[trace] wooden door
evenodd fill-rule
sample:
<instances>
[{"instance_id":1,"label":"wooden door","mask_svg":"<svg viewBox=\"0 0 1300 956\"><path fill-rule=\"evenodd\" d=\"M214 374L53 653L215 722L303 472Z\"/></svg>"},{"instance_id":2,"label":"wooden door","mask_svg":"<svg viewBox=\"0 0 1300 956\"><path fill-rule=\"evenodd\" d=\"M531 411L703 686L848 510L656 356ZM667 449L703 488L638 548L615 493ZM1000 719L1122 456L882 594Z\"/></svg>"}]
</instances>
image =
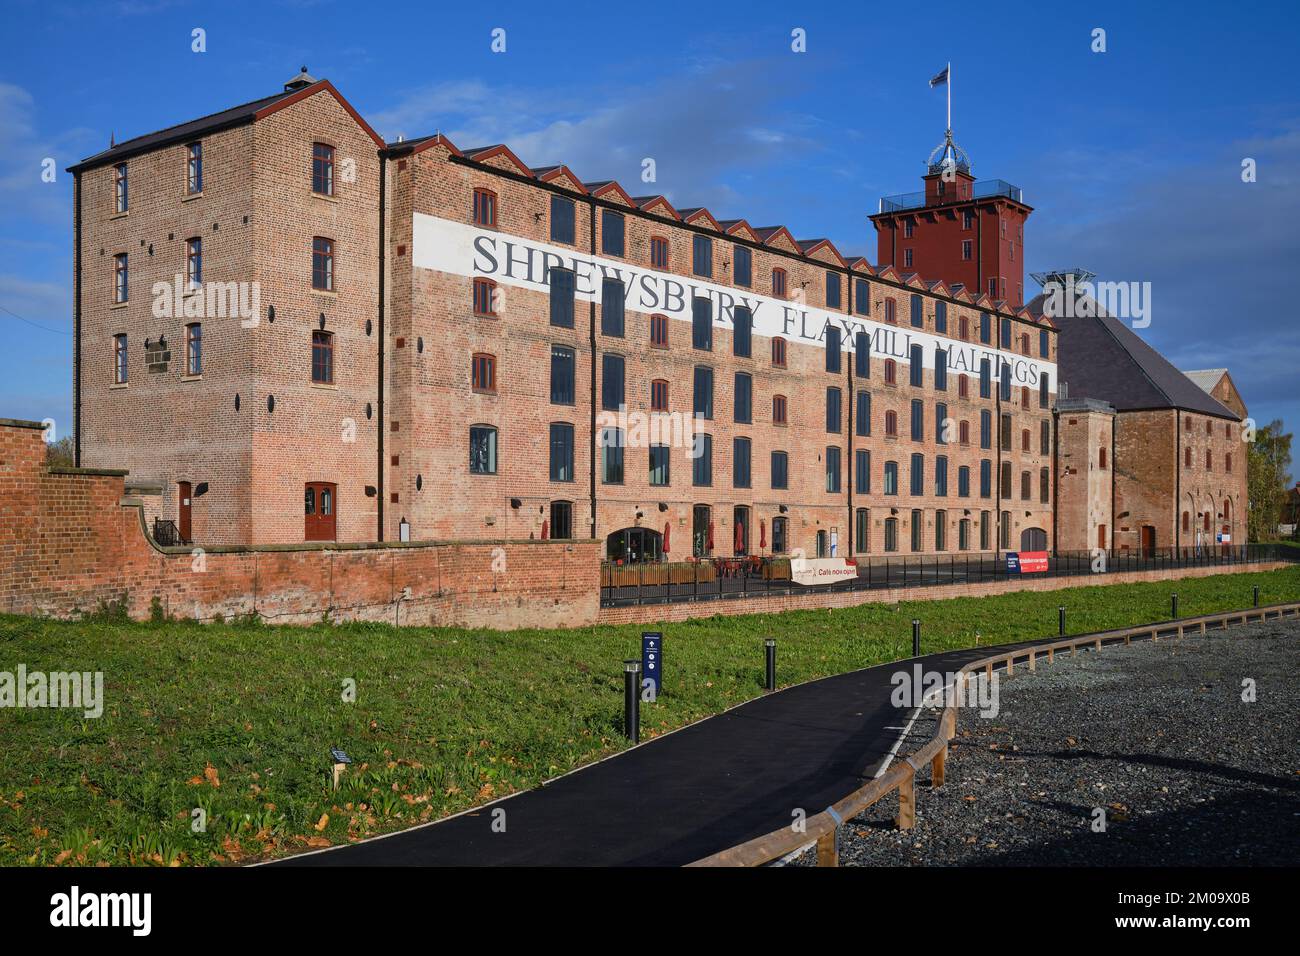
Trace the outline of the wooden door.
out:
<instances>
[{"instance_id":1,"label":"wooden door","mask_svg":"<svg viewBox=\"0 0 1300 956\"><path fill-rule=\"evenodd\" d=\"M336 510L337 506L336 485L332 483L312 482L305 485L304 500L304 541L336 541Z\"/></svg>"},{"instance_id":2,"label":"wooden door","mask_svg":"<svg viewBox=\"0 0 1300 956\"><path fill-rule=\"evenodd\" d=\"M192 487L191 482L181 480L178 484L179 499L178 512L178 532L181 543L187 544L192 542Z\"/></svg>"},{"instance_id":3,"label":"wooden door","mask_svg":"<svg viewBox=\"0 0 1300 956\"><path fill-rule=\"evenodd\" d=\"M1153 557L1155 553L1155 530L1154 526L1147 525L1141 527L1141 543L1142 553L1144 557Z\"/></svg>"}]
</instances>

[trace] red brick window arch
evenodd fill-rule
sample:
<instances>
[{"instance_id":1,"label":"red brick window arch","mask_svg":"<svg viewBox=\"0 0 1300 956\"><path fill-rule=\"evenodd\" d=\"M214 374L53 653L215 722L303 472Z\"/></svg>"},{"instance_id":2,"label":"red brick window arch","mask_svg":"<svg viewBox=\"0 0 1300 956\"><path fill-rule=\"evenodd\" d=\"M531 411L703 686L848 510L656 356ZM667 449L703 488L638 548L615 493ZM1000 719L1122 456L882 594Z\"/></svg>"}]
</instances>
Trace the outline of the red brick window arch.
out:
<instances>
[{"instance_id":1,"label":"red brick window arch","mask_svg":"<svg viewBox=\"0 0 1300 956\"><path fill-rule=\"evenodd\" d=\"M495 192L484 188L476 188L473 192L473 204L472 211L474 224L491 228L495 228L497 224L497 196Z\"/></svg>"},{"instance_id":2,"label":"red brick window arch","mask_svg":"<svg viewBox=\"0 0 1300 956\"><path fill-rule=\"evenodd\" d=\"M651 411L666 412L669 408L669 384L667 380L661 379L656 379L651 382Z\"/></svg>"},{"instance_id":3,"label":"red brick window arch","mask_svg":"<svg viewBox=\"0 0 1300 956\"><path fill-rule=\"evenodd\" d=\"M774 424L782 425L787 424L787 400L785 395L773 395L772 418Z\"/></svg>"},{"instance_id":4,"label":"red brick window arch","mask_svg":"<svg viewBox=\"0 0 1300 956\"><path fill-rule=\"evenodd\" d=\"M475 315L492 317L496 317L496 283L489 279L476 277L473 281L473 311Z\"/></svg>"},{"instance_id":5,"label":"red brick window arch","mask_svg":"<svg viewBox=\"0 0 1300 956\"><path fill-rule=\"evenodd\" d=\"M495 375L496 363L496 357L488 353L474 353L472 357L472 368L471 372L472 388L475 392L490 393L496 393L496 379Z\"/></svg>"},{"instance_id":6,"label":"red brick window arch","mask_svg":"<svg viewBox=\"0 0 1300 956\"><path fill-rule=\"evenodd\" d=\"M787 364L786 346L787 344L785 339L781 337L774 337L772 340L772 365L779 368L785 368Z\"/></svg>"},{"instance_id":7,"label":"red brick window arch","mask_svg":"<svg viewBox=\"0 0 1300 956\"><path fill-rule=\"evenodd\" d=\"M772 294L777 297L785 297L787 293L787 275L786 270L779 268L772 269Z\"/></svg>"}]
</instances>

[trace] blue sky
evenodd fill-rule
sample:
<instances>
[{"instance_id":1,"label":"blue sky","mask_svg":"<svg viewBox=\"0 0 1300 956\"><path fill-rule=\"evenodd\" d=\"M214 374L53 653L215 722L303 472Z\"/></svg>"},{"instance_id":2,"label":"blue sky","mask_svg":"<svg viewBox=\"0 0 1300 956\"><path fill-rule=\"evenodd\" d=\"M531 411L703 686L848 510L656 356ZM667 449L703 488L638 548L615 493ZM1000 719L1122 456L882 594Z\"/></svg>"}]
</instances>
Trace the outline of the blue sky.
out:
<instances>
[{"instance_id":1,"label":"blue sky","mask_svg":"<svg viewBox=\"0 0 1300 956\"><path fill-rule=\"evenodd\" d=\"M63 168L120 140L275 92L302 64L337 87L385 137L442 131L464 147L506 142L531 166L565 162L586 180L618 178L635 194L662 191L678 206L705 205L718 216L788 226L800 238L829 236L841 250L875 257L874 232L866 218L882 195L914 190L944 127L944 98L926 80L952 60L955 138L971 155L976 175L1020 184L1035 211L1026 230L1026 272L1082 265L1106 279L1152 282L1152 324L1140 333L1182 368L1230 367L1254 418L1300 426L1300 325L1291 293L1300 255L1300 85L1295 78L1300 16L1292 4L1264 2L1247 7L1121 3L927 4L660 3L644 4L367 3L308 0L209 3L145 0L60 3L8 0L0 50L0 416L71 422L71 179ZM639 182L644 157L657 161L654 187ZM1256 159L1258 182L1241 182L1241 162ZM806 30L806 53L791 52L791 30ZM206 53L191 52L192 29L206 30ZM1106 53L1091 52L1093 29L1106 30ZM506 52L490 51L493 29L505 29ZM53 184L40 179L47 156L60 170Z\"/></svg>"}]
</instances>

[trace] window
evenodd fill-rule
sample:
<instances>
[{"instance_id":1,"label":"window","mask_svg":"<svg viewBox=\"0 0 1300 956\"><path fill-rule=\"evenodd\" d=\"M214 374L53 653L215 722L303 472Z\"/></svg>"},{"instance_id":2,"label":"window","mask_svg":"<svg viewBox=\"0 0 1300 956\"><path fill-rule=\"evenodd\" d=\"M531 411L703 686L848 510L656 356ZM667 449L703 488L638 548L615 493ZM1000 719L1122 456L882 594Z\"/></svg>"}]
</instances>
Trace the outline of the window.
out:
<instances>
[{"instance_id":1,"label":"window","mask_svg":"<svg viewBox=\"0 0 1300 956\"><path fill-rule=\"evenodd\" d=\"M1028 500L1032 497L1031 480L1031 476L1030 472L1026 470L1021 472L1021 500Z\"/></svg>"},{"instance_id":2,"label":"window","mask_svg":"<svg viewBox=\"0 0 1300 956\"><path fill-rule=\"evenodd\" d=\"M575 377L576 367L576 354L573 348L561 345L551 345L551 371L550 400L552 404L567 405L575 405L576 397Z\"/></svg>"},{"instance_id":3,"label":"window","mask_svg":"<svg viewBox=\"0 0 1300 956\"><path fill-rule=\"evenodd\" d=\"M472 285L473 303L473 313L478 316L495 317L496 284L492 280L480 277L473 279Z\"/></svg>"},{"instance_id":4,"label":"window","mask_svg":"<svg viewBox=\"0 0 1300 956\"><path fill-rule=\"evenodd\" d=\"M922 512L918 509L913 509L910 514L910 547L913 552L918 552L922 550Z\"/></svg>"},{"instance_id":5,"label":"window","mask_svg":"<svg viewBox=\"0 0 1300 956\"><path fill-rule=\"evenodd\" d=\"M1184 463L1184 467L1191 467L1192 463L1192 450L1190 446L1185 448Z\"/></svg>"},{"instance_id":6,"label":"window","mask_svg":"<svg viewBox=\"0 0 1300 956\"><path fill-rule=\"evenodd\" d=\"M865 332L860 331L855 334L854 355L854 373L857 377L866 379L870 377L870 336Z\"/></svg>"},{"instance_id":7,"label":"window","mask_svg":"<svg viewBox=\"0 0 1300 956\"><path fill-rule=\"evenodd\" d=\"M1212 422L1207 419L1205 423L1206 429L1205 428L1207 437L1212 437Z\"/></svg>"},{"instance_id":8,"label":"window","mask_svg":"<svg viewBox=\"0 0 1300 956\"><path fill-rule=\"evenodd\" d=\"M697 487L707 487L712 485L712 435L697 433L694 437L692 452L692 484Z\"/></svg>"},{"instance_id":9,"label":"window","mask_svg":"<svg viewBox=\"0 0 1300 956\"><path fill-rule=\"evenodd\" d=\"M734 249L734 281L736 285L743 287L750 287L752 283L752 254L749 248L737 245Z\"/></svg>"},{"instance_id":10,"label":"window","mask_svg":"<svg viewBox=\"0 0 1300 956\"><path fill-rule=\"evenodd\" d=\"M660 348L667 348L669 344L668 334L669 326L667 316L656 314L650 316L650 341L652 346Z\"/></svg>"},{"instance_id":11,"label":"window","mask_svg":"<svg viewBox=\"0 0 1300 956\"><path fill-rule=\"evenodd\" d=\"M942 551L946 550L946 536L947 514L946 510L940 509L935 512L935 551Z\"/></svg>"},{"instance_id":12,"label":"window","mask_svg":"<svg viewBox=\"0 0 1300 956\"><path fill-rule=\"evenodd\" d=\"M1099 448L1099 469L1104 471L1107 467L1107 450L1104 448Z\"/></svg>"},{"instance_id":13,"label":"window","mask_svg":"<svg viewBox=\"0 0 1300 956\"><path fill-rule=\"evenodd\" d=\"M738 306L734 308L733 317L734 324L733 335L733 352L736 356L749 358L752 354L752 313L748 308Z\"/></svg>"},{"instance_id":14,"label":"window","mask_svg":"<svg viewBox=\"0 0 1300 956\"><path fill-rule=\"evenodd\" d=\"M602 398L602 410L618 411L625 403L625 361L623 356L609 353L602 355L602 374L601 378Z\"/></svg>"},{"instance_id":15,"label":"window","mask_svg":"<svg viewBox=\"0 0 1300 956\"><path fill-rule=\"evenodd\" d=\"M990 525L991 513L987 511L981 511L980 518L980 550L988 550L990 546L990 536L991 530Z\"/></svg>"},{"instance_id":16,"label":"window","mask_svg":"<svg viewBox=\"0 0 1300 956\"><path fill-rule=\"evenodd\" d=\"M1190 532L1190 513L1186 511L1182 511L1182 531L1185 533Z\"/></svg>"},{"instance_id":17,"label":"window","mask_svg":"<svg viewBox=\"0 0 1300 956\"><path fill-rule=\"evenodd\" d=\"M946 497L948 493L948 457L940 455L935 458L935 496Z\"/></svg>"},{"instance_id":18,"label":"window","mask_svg":"<svg viewBox=\"0 0 1300 956\"><path fill-rule=\"evenodd\" d=\"M197 142L188 145L186 149L186 186L188 194L197 194L203 190L202 144Z\"/></svg>"},{"instance_id":19,"label":"window","mask_svg":"<svg viewBox=\"0 0 1300 956\"><path fill-rule=\"evenodd\" d=\"M493 475L497 473L497 429L489 425L474 425L470 427L469 447L470 473L475 474Z\"/></svg>"},{"instance_id":20,"label":"window","mask_svg":"<svg viewBox=\"0 0 1300 956\"><path fill-rule=\"evenodd\" d=\"M606 278L602 283L601 306L601 334L620 338L624 336L624 310L625 288L622 280Z\"/></svg>"},{"instance_id":21,"label":"window","mask_svg":"<svg viewBox=\"0 0 1300 956\"><path fill-rule=\"evenodd\" d=\"M1207 471L1212 469L1212 451L1208 447L1205 451L1205 467Z\"/></svg>"},{"instance_id":22,"label":"window","mask_svg":"<svg viewBox=\"0 0 1300 956\"><path fill-rule=\"evenodd\" d=\"M733 487L738 488L749 488L751 484L751 444L750 439L736 436L733 440Z\"/></svg>"},{"instance_id":23,"label":"window","mask_svg":"<svg viewBox=\"0 0 1300 956\"><path fill-rule=\"evenodd\" d=\"M860 389L856 394L855 413L855 434L861 437L869 437L871 433L871 396L869 392Z\"/></svg>"},{"instance_id":24,"label":"window","mask_svg":"<svg viewBox=\"0 0 1300 956\"><path fill-rule=\"evenodd\" d=\"M649 451L649 485L654 486L668 486L670 482L670 472L671 448L667 445L651 445Z\"/></svg>"},{"instance_id":25,"label":"window","mask_svg":"<svg viewBox=\"0 0 1300 956\"><path fill-rule=\"evenodd\" d=\"M911 345L909 352L909 384L914 387L921 387L923 383L924 366L923 361L923 347L919 345Z\"/></svg>"},{"instance_id":26,"label":"window","mask_svg":"<svg viewBox=\"0 0 1300 956\"><path fill-rule=\"evenodd\" d=\"M860 278L854 279L853 310L856 315L870 316L870 288L867 280Z\"/></svg>"},{"instance_id":27,"label":"window","mask_svg":"<svg viewBox=\"0 0 1300 956\"><path fill-rule=\"evenodd\" d=\"M1022 452L1030 452L1030 447L1031 437L1029 429L1022 429L1021 440L1021 448Z\"/></svg>"},{"instance_id":28,"label":"window","mask_svg":"<svg viewBox=\"0 0 1300 956\"><path fill-rule=\"evenodd\" d=\"M897 415L895 411L891 409L885 412L885 433L887 437L897 437Z\"/></svg>"},{"instance_id":29,"label":"window","mask_svg":"<svg viewBox=\"0 0 1300 956\"><path fill-rule=\"evenodd\" d=\"M990 398L992 394L991 383L991 361L987 358L982 358L980 364L980 398L985 399Z\"/></svg>"},{"instance_id":30,"label":"window","mask_svg":"<svg viewBox=\"0 0 1300 956\"><path fill-rule=\"evenodd\" d=\"M923 327L924 323L922 297L918 294L912 294L910 297L910 321L912 326L918 328Z\"/></svg>"},{"instance_id":31,"label":"window","mask_svg":"<svg viewBox=\"0 0 1300 956\"><path fill-rule=\"evenodd\" d=\"M666 380L660 379L656 379L651 382L651 411L666 412L669 410L669 384Z\"/></svg>"},{"instance_id":32,"label":"window","mask_svg":"<svg viewBox=\"0 0 1300 956\"><path fill-rule=\"evenodd\" d=\"M909 483L909 491L912 496L924 496L924 459L921 453L913 453L910 459Z\"/></svg>"},{"instance_id":33,"label":"window","mask_svg":"<svg viewBox=\"0 0 1300 956\"><path fill-rule=\"evenodd\" d=\"M787 288L787 275L785 269L776 268L772 270L772 294L777 297L785 297Z\"/></svg>"},{"instance_id":34,"label":"window","mask_svg":"<svg viewBox=\"0 0 1300 956\"><path fill-rule=\"evenodd\" d=\"M892 298L885 298L885 321L889 324L897 324L896 309L896 301Z\"/></svg>"},{"instance_id":35,"label":"window","mask_svg":"<svg viewBox=\"0 0 1300 956\"><path fill-rule=\"evenodd\" d=\"M694 388L693 403L693 414L708 419L713 419L713 369L703 366L697 366L694 370L693 384Z\"/></svg>"},{"instance_id":36,"label":"window","mask_svg":"<svg viewBox=\"0 0 1300 956\"><path fill-rule=\"evenodd\" d=\"M854 548L856 553L867 553L869 549L869 510L864 508L856 509Z\"/></svg>"},{"instance_id":37,"label":"window","mask_svg":"<svg viewBox=\"0 0 1300 956\"><path fill-rule=\"evenodd\" d=\"M474 353L472 357L472 367L471 382L473 391L492 393L496 392L495 369L495 356L485 353Z\"/></svg>"},{"instance_id":38,"label":"window","mask_svg":"<svg viewBox=\"0 0 1300 956\"><path fill-rule=\"evenodd\" d=\"M884 468L883 476L884 484L884 494L890 496L896 496L898 493L898 463L895 461L886 461Z\"/></svg>"},{"instance_id":39,"label":"window","mask_svg":"<svg viewBox=\"0 0 1300 956\"><path fill-rule=\"evenodd\" d=\"M473 191L472 209L473 223L480 226L496 228L496 210L497 198L495 193L490 190L476 187Z\"/></svg>"},{"instance_id":40,"label":"window","mask_svg":"<svg viewBox=\"0 0 1300 956\"><path fill-rule=\"evenodd\" d=\"M788 488L788 454L783 451L772 451L771 456L771 489L782 490Z\"/></svg>"},{"instance_id":41,"label":"window","mask_svg":"<svg viewBox=\"0 0 1300 956\"><path fill-rule=\"evenodd\" d=\"M333 333L321 330L314 330L311 334L312 358L311 377L312 383L327 384L332 384L334 380L333 371Z\"/></svg>"},{"instance_id":42,"label":"window","mask_svg":"<svg viewBox=\"0 0 1300 956\"><path fill-rule=\"evenodd\" d=\"M885 536L884 549L887 552L896 552L898 549L898 541L897 518L891 517L885 519L884 526L884 532Z\"/></svg>"},{"instance_id":43,"label":"window","mask_svg":"<svg viewBox=\"0 0 1300 956\"><path fill-rule=\"evenodd\" d=\"M1049 502L1049 487L1050 483L1049 470L1047 467L1041 467L1039 475L1039 491L1040 503L1045 504Z\"/></svg>"},{"instance_id":44,"label":"window","mask_svg":"<svg viewBox=\"0 0 1300 956\"><path fill-rule=\"evenodd\" d=\"M831 493L839 493L841 489L841 463L840 459L841 449L836 446L827 446L825 450L826 480L826 492Z\"/></svg>"},{"instance_id":45,"label":"window","mask_svg":"<svg viewBox=\"0 0 1300 956\"><path fill-rule=\"evenodd\" d=\"M315 142L312 149L312 191L317 194L329 196L334 195L334 148L327 144Z\"/></svg>"},{"instance_id":46,"label":"window","mask_svg":"<svg viewBox=\"0 0 1300 956\"><path fill-rule=\"evenodd\" d=\"M549 284L549 307L550 325L559 327L574 328L575 273L571 270L552 268L548 272Z\"/></svg>"},{"instance_id":47,"label":"window","mask_svg":"<svg viewBox=\"0 0 1300 956\"><path fill-rule=\"evenodd\" d=\"M650 243L651 263L652 267L666 270L669 265L669 245L666 239L658 237L652 237Z\"/></svg>"},{"instance_id":48,"label":"window","mask_svg":"<svg viewBox=\"0 0 1300 956\"><path fill-rule=\"evenodd\" d=\"M1007 549L1010 547L1011 535L1011 517L1010 512L1004 511L1001 512L1000 531L1000 540L1002 549Z\"/></svg>"},{"instance_id":49,"label":"window","mask_svg":"<svg viewBox=\"0 0 1300 956\"><path fill-rule=\"evenodd\" d=\"M967 210L963 212L963 230L971 230L973 223L973 215L971 211Z\"/></svg>"},{"instance_id":50,"label":"window","mask_svg":"<svg viewBox=\"0 0 1300 956\"><path fill-rule=\"evenodd\" d=\"M968 376L964 373L958 374L958 397L961 399L966 399L969 397Z\"/></svg>"},{"instance_id":51,"label":"window","mask_svg":"<svg viewBox=\"0 0 1300 956\"><path fill-rule=\"evenodd\" d=\"M938 391L946 391L947 387L947 378L948 352L944 349L936 348L935 352L934 381L934 388Z\"/></svg>"},{"instance_id":52,"label":"window","mask_svg":"<svg viewBox=\"0 0 1300 956\"><path fill-rule=\"evenodd\" d=\"M897 385L896 362L893 358L885 360L885 381L886 385Z\"/></svg>"},{"instance_id":53,"label":"window","mask_svg":"<svg viewBox=\"0 0 1300 956\"><path fill-rule=\"evenodd\" d=\"M924 441L924 405L922 401L918 399L913 399L910 405L910 437L912 441Z\"/></svg>"},{"instance_id":54,"label":"window","mask_svg":"<svg viewBox=\"0 0 1300 956\"><path fill-rule=\"evenodd\" d=\"M126 384L128 380L128 340L125 333L113 335L113 356L114 384Z\"/></svg>"},{"instance_id":55,"label":"window","mask_svg":"<svg viewBox=\"0 0 1300 956\"><path fill-rule=\"evenodd\" d=\"M949 443L948 429L952 426L948 416L948 406L944 403L937 403L935 407L935 426L936 444L945 445Z\"/></svg>"},{"instance_id":56,"label":"window","mask_svg":"<svg viewBox=\"0 0 1300 956\"><path fill-rule=\"evenodd\" d=\"M935 302L934 312L935 324L935 332L944 334L947 334L947 303L941 300Z\"/></svg>"},{"instance_id":57,"label":"window","mask_svg":"<svg viewBox=\"0 0 1300 956\"><path fill-rule=\"evenodd\" d=\"M695 297L692 302L692 343L694 348L702 350L712 350L712 305L711 300L701 297Z\"/></svg>"},{"instance_id":58,"label":"window","mask_svg":"<svg viewBox=\"0 0 1300 956\"><path fill-rule=\"evenodd\" d=\"M970 497L970 467L963 465L958 467L958 490L957 492L959 497Z\"/></svg>"},{"instance_id":59,"label":"window","mask_svg":"<svg viewBox=\"0 0 1300 956\"><path fill-rule=\"evenodd\" d=\"M734 420L738 423L748 424L752 422L752 378L748 373L736 372L734 380Z\"/></svg>"},{"instance_id":60,"label":"window","mask_svg":"<svg viewBox=\"0 0 1300 956\"><path fill-rule=\"evenodd\" d=\"M966 420L962 420L959 424L959 435L958 440L961 445L969 445L970 441L970 423Z\"/></svg>"},{"instance_id":61,"label":"window","mask_svg":"<svg viewBox=\"0 0 1300 956\"><path fill-rule=\"evenodd\" d=\"M870 494L871 488L870 480L871 476L870 455L869 450L859 449L855 451L854 471L855 483L855 492L859 494Z\"/></svg>"},{"instance_id":62,"label":"window","mask_svg":"<svg viewBox=\"0 0 1300 956\"><path fill-rule=\"evenodd\" d=\"M839 433L841 429L841 403L842 393L838 387L827 387L826 392L826 432L831 433Z\"/></svg>"},{"instance_id":63,"label":"window","mask_svg":"<svg viewBox=\"0 0 1300 956\"><path fill-rule=\"evenodd\" d=\"M1000 448L1004 451L1011 451L1012 447L1012 427L1011 416L1005 414L1000 417Z\"/></svg>"},{"instance_id":64,"label":"window","mask_svg":"<svg viewBox=\"0 0 1300 956\"><path fill-rule=\"evenodd\" d=\"M622 484L624 479L624 449L625 445L623 433L620 429L612 427L602 428L600 435L600 444L602 463L602 483L607 484Z\"/></svg>"},{"instance_id":65,"label":"window","mask_svg":"<svg viewBox=\"0 0 1300 956\"><path fill-rule=\"evenodd\" d=\"M841 368L841 329L829 325L825 330L825 367L827 372L839 374Z\"/></svg>"},{"instance_id":66,"label":"window","mask_svg":"<svg viewBox=\"0 0 1300 956\"><path fill-rule=\"evenodd\" d=\"M906 219L904 222L904 238L912 238L914 234L914 220L910 219Z\"/></svg>"},{"instance_id":67,"label":"window","mask_svg":"<svg viewBox=\"0 0 1300 956\"><path fill-rule=\"evenodd\" d=\"M550 472L549 476L551 481L572 482L575 476L574 463L574 425L567 423L550 423Z\"/></svg>"},{"instance_id":68,"label":"window","mask_svg":"<svg viewBox=\"0 0 1300 956\"><path fill-rule=\"evenodd\" d=\"M551 520L550 535L552 539L568 539L572 537L572 502L566 501L553 501L551 505Z\"/></svg>"},{"instance_id":69,"label":"window","mask_svg":"<svg viewBox=\"0 0 1300 956\"><path fill-rule=\"evenodd\" d=\"M1050 349L1049 344L1049 333L1045 330L1040 330L1039 337L1039 353L1041 358L1048 358Z\"/></svg>"},{"instance_id":70,"label":"window","mask_svg":"<svg viewBox=\"0 0 1300 956\"><path fill-rule=\"evenodd\" d=\"M1040 454L1046 455L1050 453L1051 447L1050 422L1044 419L1040 424Z\"/></svg>"},{"instance_id":71,"label":"window","mask_svg":"<svg viewBox=\"0 0 1300 956\"><path fill-rule=\"evenodd\" d=\"M969 261L972 259L973 244L971 239L961 240L961 256L962 260Z\"/></svg>"},{"instance_id":72,"label":"window","mask_svg":"<svg viewBox=\"0 0 1300 956\"><path fill-rule=\"evenodd\" d=\"M774 424L783 425L787 424L787 401L785 395L774 395L772 405L772 419Z\"/></svg>"},{"instance_id":73,"label":"window","mask_svg":"<svg viewBox=\"0 0 1300 956\"><path fill-rule=\"evenodd\" d=\"M969 550L970 544L970 529L971 523L969 518L962 518L959 522L959 540L958 545L960 550Z\"/></svg>"},{"instance_id":74,"label":"window","mask_svg":"<svg viewBox=\"0 0 1300 956\"><path fill-rule=\"evenodd\" d=\"M1001 401L1006 402L1011 402L1012 377L1010 365L1004 361L1000 367L999 388Z\"/></svg>"},{"instance_id":75,"label":"window","mask_svg":"<svg viewBox=\"0 0 1300 956\"><path fill-rule=\"evenodd\" d=\"M200 323L192 323L185 326L186 358L186 376L198 376L202 374L202 328Z\"/></svg>"},{"instance_id":76,"label":"window","mask_svg":"<svg viewBox=\"0 0 1300 956\"><path fill-rule=\"evenodd\" d=\"M904 251L904 267L913 267L913 249L907 247Z\"/></svg>"},{"instance_id":77,"label":"window","mask_svg":"<svg viewBox=\"0 0 1300 956\"><path fill-rule=\"evenodd\" d=\"M576 243L575 204L572 200L562 196L552 195L550 205L551 214L550 225L550 237L552 241L568 244Z\"/></svg>"},{"instance_id":78,"label":"window","mask_svg":"<svg viewBox=\"0 0 1300 956\"><path fill-rule=\"evenodd\" d=\"M1028 386L1022 386L1021 391L1021 408L1029 408L1030 404L1029 395L1029 390Z\"/></svg>"},{"instance_id":79,"label":"window","mask_svg":"<svg viewBox=\"0 0 1300 956\"><path fill-rule=\"evenodd\" d=\"M696 234L693 238L692 248L693 256L692 266L694 275L702 277L711 277L713 273L712 241L708 236Z\"/></svg>"},{"instance_id":80,"label":"window","mask_svg":"<svg viewBox=\"0 0 1300 956\"><path fill-rule=\"evenodd\" d=\"M784 554L788 549L788 522L786 518L782 517L774 517L772 520L772 549L774 554Z\"/></svg>"},{"instance_id":81,"label":"window","mask_svg":"<svg viewBox=\"0 0 1300 956\"><path fill-rule=\"evenodd\" d=\"M1020 334L1020 350L1022 354L1028 355L1030 350L1030 335L1026 332Z\"/></svg>"},{"instance_id":82,"label":"window","mask_svg":"<svg viewBox=\"0 0 1300 956\"><path fill-rule=\"evenodd\" d=\"M312 285L313 289L324 291L333 291L335 287L334 260L334 244L332 239L321 237L314 237L312 241Z\"/></svg>"},{"instance_id":83,"label":"window","mask_svg":"<svg viewBox=\"0 0 1300 956\"><path fill-rule=\"evenodd\" d=\"M841 306L841 276L837 273L828 271L825 275L826 282L825 286L826 290L826 304L828 308L839 309Z\"/></svg>"},{"instance_id":84,"label":"window","mask_svg":"<svg viewBox=\"0 0 1300 956\"><path fill-rule=\"evenodd\" d=\"M625 223L623 214L605 208L602 212L601 227L601 248L603 253L620 257L624 257L624 247Z\"/></svg>"},{"instance_id":85,"label":"window","mask_svg":"<svg viewBox=\"0 0 1300 956\"><path fill-rule=\"evenodd\" d=\"M1012 464L1008 461L1001 462L1000 487L1000 497L1004 499L1010 499L1012 496Z\"/></svg>"},{"instance_id":86,"label":"window","mask_svg":"<svg viewBox=\"0 0 1300 956\"><path fill-rule=\"evenodd\" d=\"M1225 453L1225 473L1232 473L1232 455L1229 451L1229 453Z\"/></svg>"},{"instance_id":87,"label":"window","mask_svg":"<svg viewBox=\"0 0 1300 956\"><path fill-rule=\"evenodd\" d=\"M982 344L991 344L991 317L986 313L981 313L979 320L979 339Z\"/></svg>"},{"instance_id":88,"label":"window","mask_svg":"<svg viewBox=\"0 0 1300 956\"><path fill-rule=\"evenodd\" d=\"M122 163L115 166L114 175L114 189L115 211L119 213L126 213L129 208L129 177L128 164Z\"/></svg>"},{"instance_id":89,"label":"window","mask_svg":"<svg viewBox=\"0 0 1300 956\"><path fill-rule=\"evenodd\" d=\"M1005 350L1010 350L1012 346L1011 322L1009 318L1002 318L1000 324L1000 338L1001 348Z\"/></svg>"},{"instance_id":90,"label":"window","mask_svg":"<svg viewBox=\"0 0 1300 956\"><path fill-rule=\"evenodd\" d=\"M771 342L772 360L772 366L780 368L785 368L787 363L786 358L786 339L779 337L774 337Z\"/></svg>"},{"instance_id":91,"label":"window","mask_svg":"<svg viewBox=\"0 0 1300 956\"><path fill-rule=\"evenodd\" d=\"M992 462L988 459L983 459L980 463L980 498L988 498L992 497L991 477L992 477Z\"/></svg>"},{"instance_id":92,"label":"window","mask_svg":"<svg viewBox=\"0 0 1300 956\"><path fill-rule=\"evenodd\" d=\"M129 266L128 253L114 255L114 303L126 303L129 298Z\"/></svg>"},{"instance_id":93,"label":"window","mask_svg":"<svg viewBox=\"0 0 1300 956\"><path fill-rule=\"evenodd\" d=\"M202 284L202 238L191 238L186 241L186 281L187 289L194 290Z\"/></svg>"},{"instance_id":94,"label":"window","mask_svg":"<svg viewBox=\"0 0 1300 956\"><path fill-rule=\"evenodd\" d=\"M981 410L980 415L980 446L983 450L992 448L991 441L991 413L987 410Z\"/></svg>"}]
</instances>

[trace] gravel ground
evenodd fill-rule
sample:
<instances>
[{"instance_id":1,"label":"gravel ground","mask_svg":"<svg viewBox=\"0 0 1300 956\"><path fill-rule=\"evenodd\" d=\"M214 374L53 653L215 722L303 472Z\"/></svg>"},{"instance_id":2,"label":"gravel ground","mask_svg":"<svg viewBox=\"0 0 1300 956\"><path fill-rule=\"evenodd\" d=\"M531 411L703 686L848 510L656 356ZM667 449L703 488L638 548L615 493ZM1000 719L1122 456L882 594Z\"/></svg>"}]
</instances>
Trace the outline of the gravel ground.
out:
<instances>
[{"instance_id":1,"label":"gravel ground","mask_svg":"<svg viewBox=\"0 0 1300 956\"><path fill-rule=\"evenodd\" d=\"M1060 656L1031 674L1019 664L1014 677L999 680L1000 713L990 719L964 708L949 755L945 786L931 790L928 769L917 777L917 827L905 833L892 828L898 801L892 796L841 828L841 865L986 865L1295 866L1300 858L1300 622L1287 619L1196 636ZM933 725L924 714L902 753L914 750ZM1243 703L1243 679L1255 681L1256 702ZM1093 831L1095 807L1106 810L1105 832ZM810 866L813 854L807 852L791 863Z\"/></svg>"}]
</instances>

